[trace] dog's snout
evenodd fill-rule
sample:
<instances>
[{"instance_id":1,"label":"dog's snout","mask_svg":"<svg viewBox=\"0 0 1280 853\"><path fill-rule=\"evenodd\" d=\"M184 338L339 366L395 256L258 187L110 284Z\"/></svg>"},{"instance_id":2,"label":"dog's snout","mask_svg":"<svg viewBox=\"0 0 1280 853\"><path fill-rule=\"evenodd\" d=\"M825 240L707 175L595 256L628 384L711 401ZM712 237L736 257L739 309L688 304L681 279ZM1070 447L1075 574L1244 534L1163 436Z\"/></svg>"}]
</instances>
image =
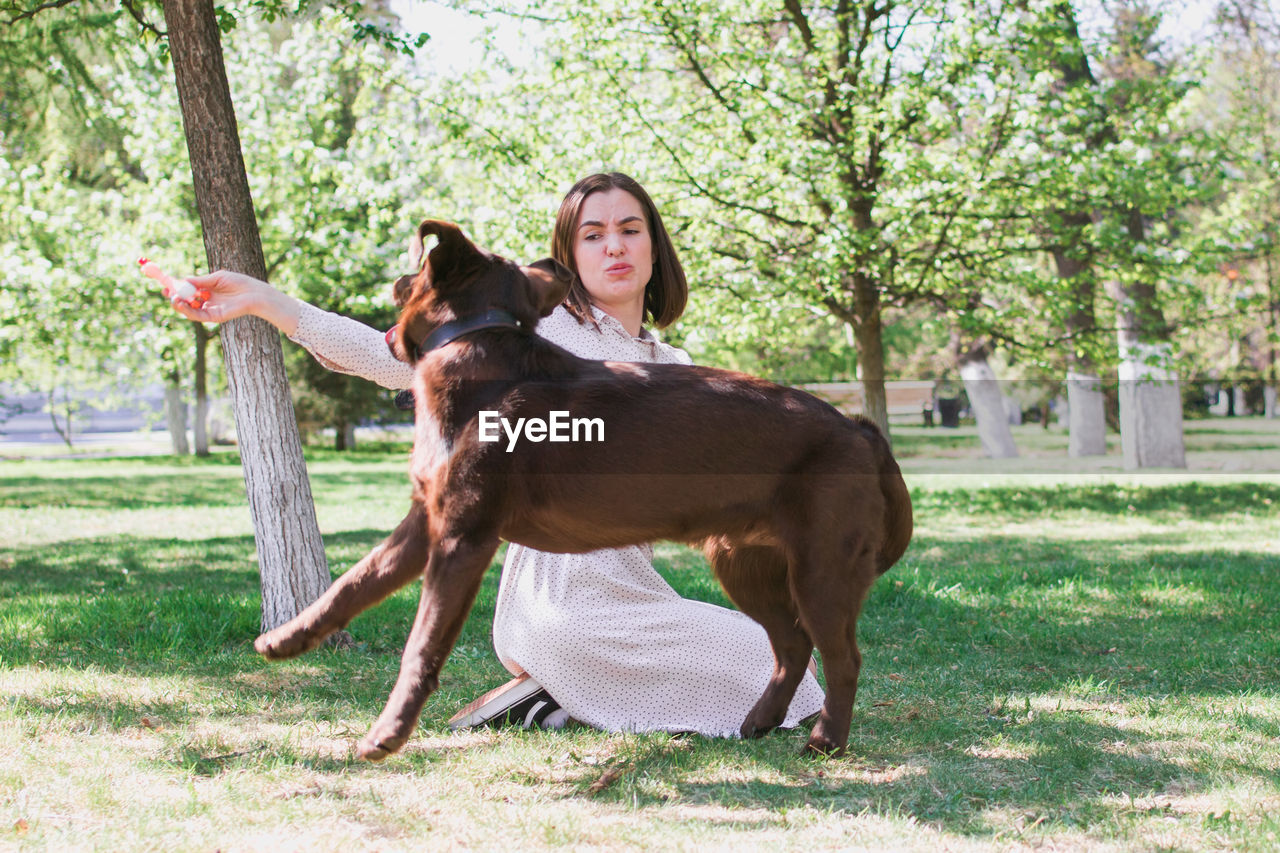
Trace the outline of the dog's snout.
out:
<instances>
[{"instance_id":1,"label":"dog's snout","mask_svg":"<svg viewBox=\"0 0 1280 853\"><path fill-rule=\"evenodd\" d=\"M403 361L408 361L406 354L398 345L401 337L400 332L400 324L395 324L384 334L384 339L389 350L396 359Z\"/></svg>"}]
</instances>

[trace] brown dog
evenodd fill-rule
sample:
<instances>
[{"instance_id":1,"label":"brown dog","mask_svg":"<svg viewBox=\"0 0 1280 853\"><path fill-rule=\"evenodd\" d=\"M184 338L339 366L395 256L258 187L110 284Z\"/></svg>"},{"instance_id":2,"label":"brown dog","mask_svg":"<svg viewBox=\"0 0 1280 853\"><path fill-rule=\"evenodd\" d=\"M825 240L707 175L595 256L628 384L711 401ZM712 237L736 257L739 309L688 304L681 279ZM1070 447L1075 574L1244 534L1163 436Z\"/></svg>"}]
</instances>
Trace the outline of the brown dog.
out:
<instances>
[{"instance_id":1,"label":"brown dog","mask_svg":"<svg viewBox=\"0 0 1280 853\"><path fill-rule=\"evenodd\" d=\"M377 761L405 744L451 650L501 538L551 552L581 552L665 539L702 544L717 576L734 604L765 627L777 660L771 681L741 726L743 736L761 736L781 723L816 644L823 657L829 692L805 749L828 755L846 748L861 661L854 628L871 583L903 555L913 530L910 498L887 442L871 421L847 418L810 395L738 373L694 366L600 362L579 358L532 334L539 317L548 315L564 298L572 274L550 259L525 268L477 249L454 224L428 220L421 225L415 243L432 234L440 238L419 274L398 280L395 293L402 310L397 335L387 337L396 356L415 365L416 428L412 460L413 508L393 533L294 620L258 638L254 647L267 658L288 658L315 647L359 613L420 574L425 586L403 656L401 670L385 710L357 747L360 756ZM556 413L603 424L602 440L538 441L526 430L523 441L481 441L486 421L555 420Z\"/></svg>"}]
</instances>

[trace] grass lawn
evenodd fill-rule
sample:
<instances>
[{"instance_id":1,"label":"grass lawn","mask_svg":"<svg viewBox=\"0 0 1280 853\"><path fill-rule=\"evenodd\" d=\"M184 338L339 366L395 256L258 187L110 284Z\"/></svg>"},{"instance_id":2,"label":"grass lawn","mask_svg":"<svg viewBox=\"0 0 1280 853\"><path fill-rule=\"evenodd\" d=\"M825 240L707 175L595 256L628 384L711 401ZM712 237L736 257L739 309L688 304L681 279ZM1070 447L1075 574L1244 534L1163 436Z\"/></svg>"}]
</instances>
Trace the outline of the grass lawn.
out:
<instances>
[{"instance_id":1,"label":"grass lawn","mask_svg":"<svg viewBox=\"0 0 1280 853\"><path fill-rule=\"evenodd\" d=\"M236 457L6 461L0 469L0 849L220 850L633 849L1279 849L1280 834L1280 425L1241 419L1188 424L1189 471L1124 474L1115 455L1079 470L1065 464L1062 435L1027 426L1017 432L1024 458L998 464L977 459L972 434L906 427L894 431L916 505L917 534L904 560L876 584L860 624L864 666L848 758L801 759L805 731L780 732L751 742L591 731L449 733L445 721L461 704L505 678L488 638L498 571L496 563L410 746L379 766L356 761L350 751L385 703L417 599L410 587L352 624L358 647L269 665L251 652L260 614L254 544ZM350 454L311 451L310 470L330 565L340 572L384 536L408 507L403 447ZM718 602L725 600L694 551L662 544L659 565L682 594Z\"/></svg>"}]
</instances>

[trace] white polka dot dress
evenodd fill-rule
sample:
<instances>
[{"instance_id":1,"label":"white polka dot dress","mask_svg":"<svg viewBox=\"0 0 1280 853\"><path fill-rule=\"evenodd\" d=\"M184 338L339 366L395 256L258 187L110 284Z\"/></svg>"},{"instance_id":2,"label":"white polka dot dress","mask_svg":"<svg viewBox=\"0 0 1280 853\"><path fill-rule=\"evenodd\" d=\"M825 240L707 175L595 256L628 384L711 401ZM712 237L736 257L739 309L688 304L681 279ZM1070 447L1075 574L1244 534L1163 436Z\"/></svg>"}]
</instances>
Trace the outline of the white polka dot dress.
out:
<instances>
[{"instance_id":1,"label":"white polka dot dress","mask_svg":"<svg viewBox=\"0 0 1280 853\"><path fill-rule=\"evenodd\" d=\"M525 670L546 689L574 719L610 731L686 731L733 738L772 676L774 657L763 627L737 611L681 598L652 567L652 548L643 545L578 554L548 553L513 544L508 549L500 582L493 629L494 645L500 660L515 675ZM387 387L407 387L412 376L409 367L391 357L377 330L306 306L292 339L304 345L327 366L368 377ZM634 338L613 317L594 309L595 323L581 324L562 306L540 322L536 333L584 358L639 362L691 363L687 353L659 342L646 332ZM812 674L806 673L786 716L783 727L792 727L819 710L825 695Z\"/></svg>"}]
</instances>

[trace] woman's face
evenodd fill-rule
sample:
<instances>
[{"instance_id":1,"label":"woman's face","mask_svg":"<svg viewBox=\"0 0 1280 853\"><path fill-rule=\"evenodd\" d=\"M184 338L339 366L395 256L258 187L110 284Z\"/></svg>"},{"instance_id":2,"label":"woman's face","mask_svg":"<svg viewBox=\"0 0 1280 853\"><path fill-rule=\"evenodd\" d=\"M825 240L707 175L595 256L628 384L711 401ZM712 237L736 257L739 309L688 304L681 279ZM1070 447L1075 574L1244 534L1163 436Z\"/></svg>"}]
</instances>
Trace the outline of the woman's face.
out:
<instances>
[{"instance_id":1,"label":"woman's face","mask_svg":"<svg viewBox=\"0 0 1280 853\"><path fill-rule=\"evenodd\" d=\"M574 257L578 274L593 303L602 309L643 310L645 288L652 276L653 266L652 241L645 212L640 202L624 189L615 188L591 194L583 201L574 242Z\"/></svg>"}]
</instances>

